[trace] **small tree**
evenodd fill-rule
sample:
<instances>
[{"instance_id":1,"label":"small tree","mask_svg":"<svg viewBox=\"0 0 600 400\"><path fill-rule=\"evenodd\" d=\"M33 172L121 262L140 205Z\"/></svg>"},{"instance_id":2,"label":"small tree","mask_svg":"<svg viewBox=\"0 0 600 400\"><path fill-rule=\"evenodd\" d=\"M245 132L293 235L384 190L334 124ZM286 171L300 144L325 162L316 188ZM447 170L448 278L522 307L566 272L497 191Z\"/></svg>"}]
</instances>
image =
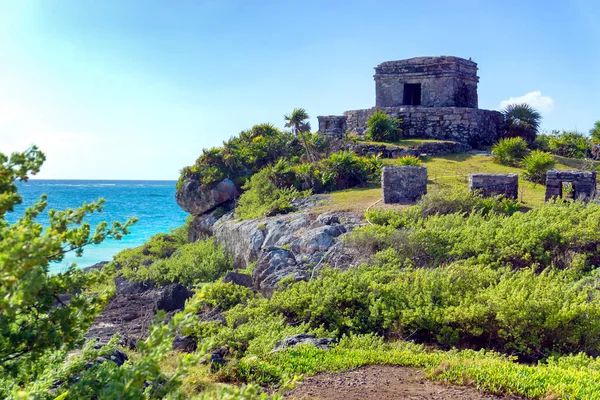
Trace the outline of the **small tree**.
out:
<instances>
[{"instance_id":1,"label":"small tree","mask_svg":"<svg viewBox=\"0 0 600 400\"><path fill-rule=\"evenodd\" d=\"M366 125L367 126L366 137L371 140L376 141L384 141L393 142L399 140L401 133L401 127L402 119L392 118L384 112L380 110L376 110L369 118Z\"/></svg>"},{"instance_id":2,"label":"small tree","mask_svg":"<svg viewBox=\"0 0 600 400\"><path fill-rule=\"evenodd\" d=\"M505 137L520 137L524 139L529 143L533 143L536 137L541 121L541 115L537 110L526 103L520 104L509 104L502 112L504 116L505 124Z\"/></svg>"},{"instance_id":3,"label":"small tree","mask_svg":"<svg viewBox=\"0 0 600 400\"><path fill-rule=\"evenodd\" d=\"M308 114L304 108L294 108L291 114L283 116L286 121L285 127L292 127L292 133L301 139L307 155L312 163L314 158L309 148L308 144L304 135L306 133L310 133L311 128Z\"/></svg>"}]
</instances>

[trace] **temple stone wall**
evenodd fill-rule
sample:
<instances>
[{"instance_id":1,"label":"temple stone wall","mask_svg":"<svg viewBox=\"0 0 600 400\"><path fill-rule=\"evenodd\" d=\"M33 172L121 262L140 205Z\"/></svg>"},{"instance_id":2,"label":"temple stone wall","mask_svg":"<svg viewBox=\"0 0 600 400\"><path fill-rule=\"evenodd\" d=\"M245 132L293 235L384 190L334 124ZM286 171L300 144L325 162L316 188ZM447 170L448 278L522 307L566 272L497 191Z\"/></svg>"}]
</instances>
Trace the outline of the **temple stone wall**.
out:
<instances>
[{"instance_id":1,"label":"temple stone wall","mask_svg":"<svg viewBox=\"0 0 600 400\"><path fill-rule=\"evenodd\" d=\"M405 84L420 84L420 105L426 107L457 107L478 108L477 86L479 78L477 76L477 63L457 57L443 56L441 57L420 57L396 61L390 61L379 64L375 69L376 97L376 107L396 107L409 104L404 97Z\"/></svg>"},{"instance_id":2,"label":"temple stone wall","mask_svg":"<svg viewBox=\"0 0 600 400\"><path fill-rule=\"evenodd\" d=\"M563 193L563 183L571 182L572 184L573 191L572 196L573 199L587 201L594 197L596 193L596 182L597 176L596 172L580 171L567 171L551 170L546 175L546 187L545 200L548 201L549 199L557 197L562 199Z\"/></svg>"},{"instance_id":3,"label":"temple stone wall","mask_svg":"<svg viewBox=\"0 0 600 400\"><path fill-rule=\"evenodd\" d=\"M339 116L331 115L329 116L318 116L319 132L323 134L338 136L344 135L347 130L347 116Z\"/></svg>"},{"instance_id":4,"label":"temple stone wall","mask_svg":"<svg viewBox=\"0 0 600 400\"><path fill-rule=\"evenodd\" d=\"M390 204L412 202L416 201L427 192L427 170L425 167L411 166L385 166L382 171L382 185L383 199L385 204Z\"/></svg>"},{"instance_id":5,"label":"temple stone wall","mask_svg":"<svg viewBox=\"0 0 600 400\"><path fill-rule=\"evenodd\" d=\"M469 174L469 190L473 192L476 191L480 193L485 197L490 197L500 195L513 199L518 199L518 174Z\"/></svg>"},{"instance_id":6,"label":"temple stone wall","mask_svg":"<svg viewBox=\"0 0 600 400\"><path fill-rule=\"evenodd\" d=\"M392 117L402 119L402 137L408 137L429 138L443 140L451 140L469 144L473 147L492 144L496 142L504 126L504 120L501 112L471 108L449 107L431 107L406 106L402 107L374 108L368 109L347 111L343 114L346 118L346 126L348 131L360 135L365 134L366 124L370 116L378 109L383 111Z\"/></svg>"}]
</instances>

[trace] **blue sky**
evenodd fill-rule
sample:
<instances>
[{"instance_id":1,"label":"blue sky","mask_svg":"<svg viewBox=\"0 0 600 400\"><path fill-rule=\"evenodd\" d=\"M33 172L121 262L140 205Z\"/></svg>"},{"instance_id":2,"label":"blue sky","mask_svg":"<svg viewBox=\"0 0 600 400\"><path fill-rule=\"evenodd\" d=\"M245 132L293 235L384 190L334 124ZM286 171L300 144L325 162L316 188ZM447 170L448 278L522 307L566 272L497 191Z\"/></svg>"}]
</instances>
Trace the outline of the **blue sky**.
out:
<instances>
[{"instance_id":1,"label":"blue sky","mask_svg":"<svg viewBox=\"0 0 600 400\"><path fill-rule=\"evenodd\" d=\"M306 107L316 128L316 116L374 106L373 68L380 62L426 55L454 55L475 60L479 65L479 108L499 109L503 101L524 96L543 112L543 129L577 129L586 133L600 116L600 4L596 0L528 1L288 1L40 0L3 0L0 4L0 152L11 152L37 142L49 158L39 178L126 179L176 179L181 168L194 162L200 152L259 122L271 122L282 127L284 114L295 107Z\"/></svg>"}]
</instances>

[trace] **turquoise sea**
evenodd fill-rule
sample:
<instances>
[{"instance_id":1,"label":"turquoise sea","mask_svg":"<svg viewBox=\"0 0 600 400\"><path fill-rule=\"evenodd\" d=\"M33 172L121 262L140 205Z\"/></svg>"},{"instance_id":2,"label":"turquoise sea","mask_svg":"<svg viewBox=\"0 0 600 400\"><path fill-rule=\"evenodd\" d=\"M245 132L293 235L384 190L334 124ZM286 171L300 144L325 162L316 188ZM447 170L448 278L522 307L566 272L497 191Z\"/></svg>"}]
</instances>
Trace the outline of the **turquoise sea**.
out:
<instances>
[{"instance_id":1,"label":"turquoise sea","mask_svg":"<svg viewBox=\"0 0 600 400\"><path fill-rule=\"evenodd\" d=\"M11 223L21 216L25 207L35 203L44 192L48 197L49 209L54 208L58 210L77 207L84 202L89 203L103 197L105 201L103 212L91 215L86 220L94 226L99 222L106 221L110 223L115 220L124 222L131 217L136 217L140 220L131 228L131 234L126 236L121 241L108 240L99 245L87 247L82 257L77 258L70 254L62 263L51 264L51 272L58 272L74 262L83 268L101 261L110 261L113 255L123 249L140 245L156 233L165 232L184 224L187 215L175 202L175 181L65 180L30 180L29 182L19 183L19 190L25 201L6 217ZM47 213L39 217L39 222L44 225L48 222Z\"/></svg>"}]
</instances>

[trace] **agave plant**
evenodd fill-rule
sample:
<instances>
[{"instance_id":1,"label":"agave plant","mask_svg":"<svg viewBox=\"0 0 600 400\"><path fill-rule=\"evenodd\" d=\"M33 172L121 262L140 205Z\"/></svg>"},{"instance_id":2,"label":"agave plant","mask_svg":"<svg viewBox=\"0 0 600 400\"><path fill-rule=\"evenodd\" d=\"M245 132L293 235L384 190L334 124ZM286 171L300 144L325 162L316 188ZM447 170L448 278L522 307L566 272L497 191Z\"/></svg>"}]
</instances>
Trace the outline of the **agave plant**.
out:
<instances>
[{"instance_id":1,"label":"agave plant","mask_svg":"<svg viewBox=\"0 0 600 400\"><path fill-rule=\"evenodd\" d=\"M541 121L541 114L534 108L525 102L521 104L509 104L502 112L504 116L505 124L505 137L521 137L529 143L533 143L536 137Z\"/></svg>"}]
</instances>

